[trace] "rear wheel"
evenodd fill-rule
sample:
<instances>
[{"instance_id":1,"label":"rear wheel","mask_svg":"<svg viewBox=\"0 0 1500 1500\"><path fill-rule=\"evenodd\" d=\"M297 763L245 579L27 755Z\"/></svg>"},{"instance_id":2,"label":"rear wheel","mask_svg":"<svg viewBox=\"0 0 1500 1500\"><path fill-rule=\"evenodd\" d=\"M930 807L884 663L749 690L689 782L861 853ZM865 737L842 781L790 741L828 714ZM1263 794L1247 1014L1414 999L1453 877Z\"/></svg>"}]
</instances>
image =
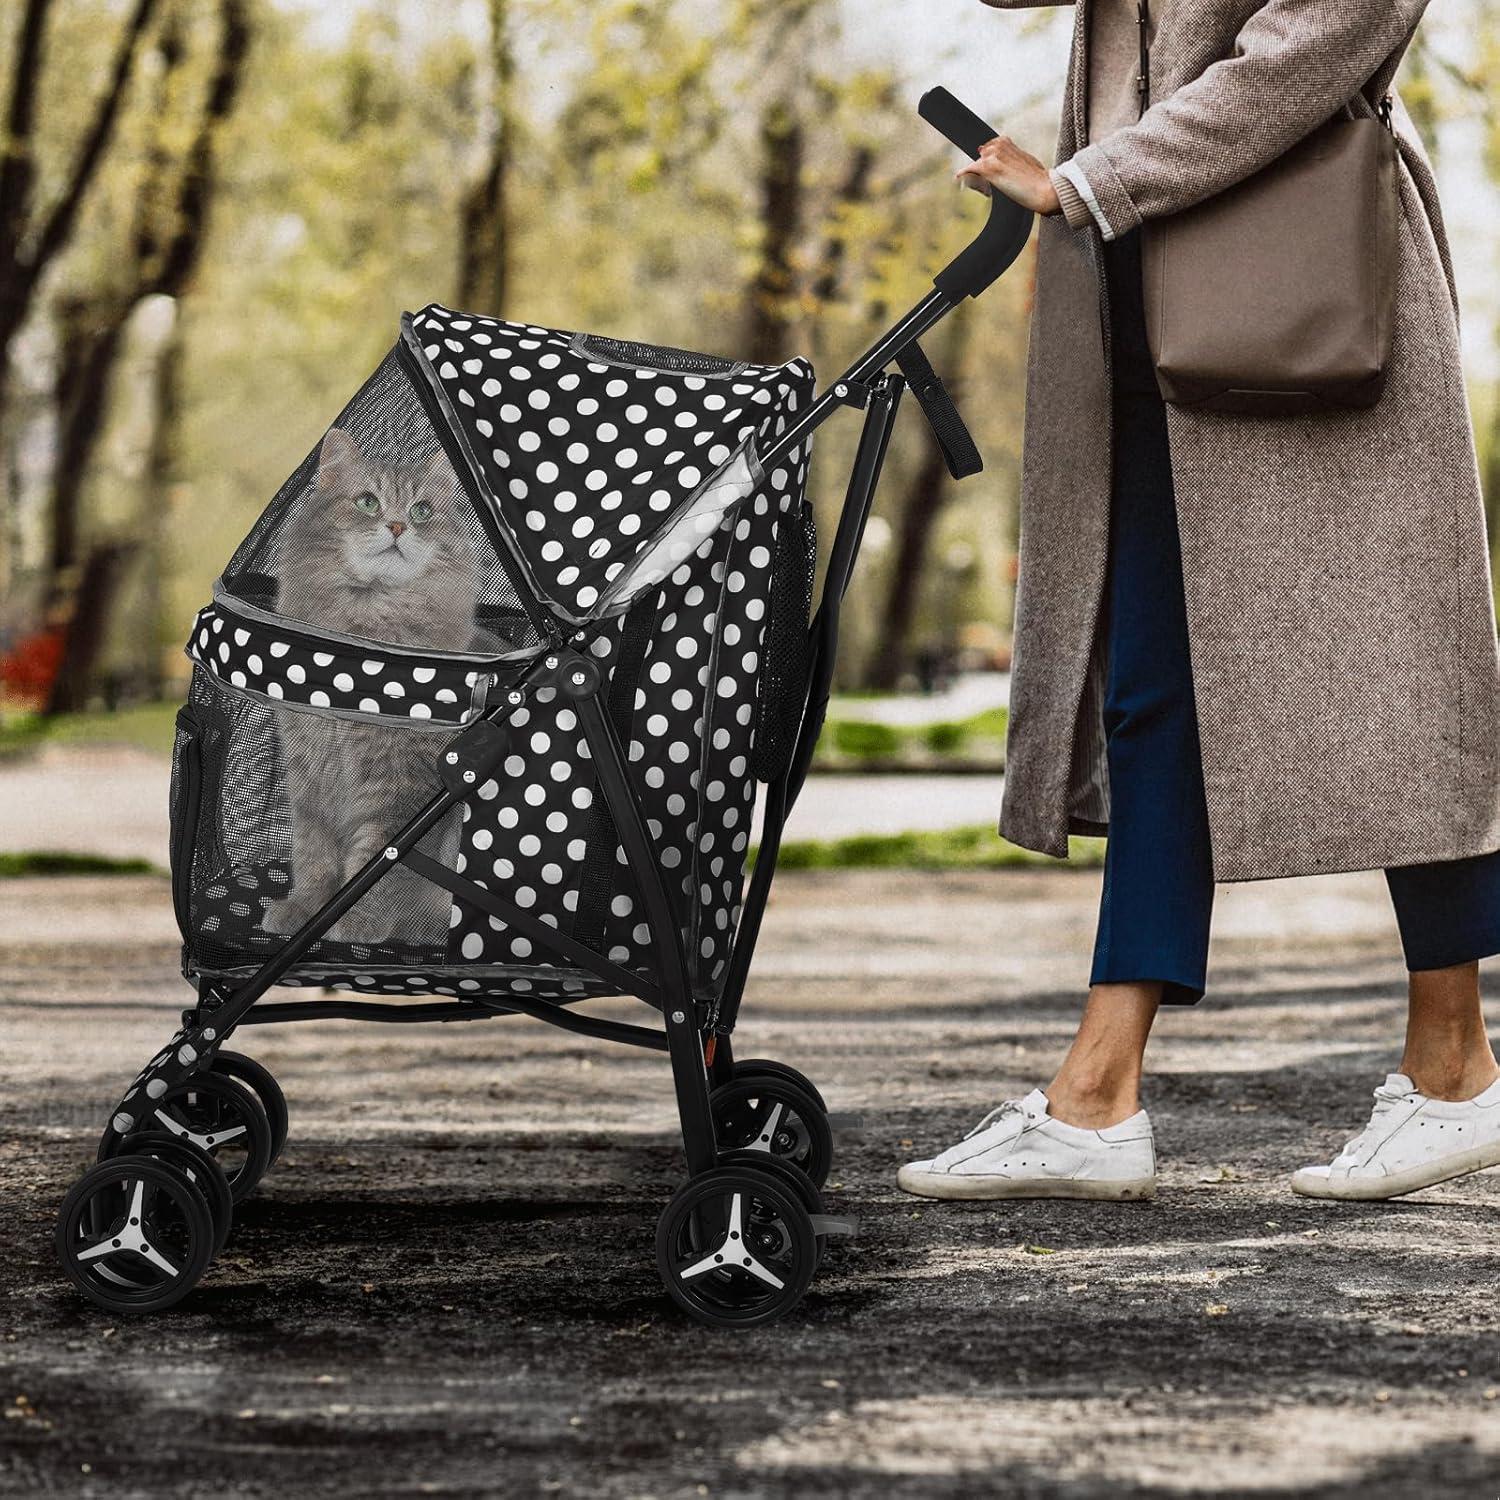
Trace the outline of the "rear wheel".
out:
<instances>
[{"instance_id":1,"label":"rear wheel","mask_svg":"<svg viewBox=\"0 0 1500 1500\"><path fill-rule=\"evenodd\" d=\"M657 1230L657 1263L666 1289L676 1303L698 1321L713 1327L750 1327L773 1322L795 1307L806 1291L818 1261L818 1247L810 1217L799 1195L785 1185L779 1173L737 1165L712 1170L686 1182L663 1211Z\"/></svg>"},{"instance_id":2,"label":"rear wheel","mask_svg":"<svg viewBox=\"0 0 1500 1500\"><path fill-rule=\"evenodd\" d=\"M138 1155L123 1155L94 1165L65 1197L59 1216L56 1241L63 1268L76 1287L94 1303L114 1313L159 1311L178 1303L200 1280L214 1252L215 1234L211 1213L202 1192L185 1174L166 1161Z\"/></svg>"},{"instance_id":3,"label":"rear wheel","mask_svg":"<svg viewBox=\"0 0 1500 1500\"><path fill-rule=\"evenodd\" d=\"M794 1067L771 1059L754 1058L734 1061L731 1077L736 1081L757 1076L780 1079L798 1085L814 1099L826 1115L828 1111L826 1102L818 1089L807 1076Z\"/></svg>"},{"instance_id":4,"label":"rear wheel","mask_svg":"<svg viewBox=\"0 0 1500 1500\"><path fill-rule=\"evenodd\" d=\"M816 1096L791 1080L766 1074L736 1077L712 1090L710 1100L720 1151L749 1150L779 1157L801 1169L818 1188L827 1181L832 1159L832 1134L826 1113Z\"/></svg>"}]
</instances>

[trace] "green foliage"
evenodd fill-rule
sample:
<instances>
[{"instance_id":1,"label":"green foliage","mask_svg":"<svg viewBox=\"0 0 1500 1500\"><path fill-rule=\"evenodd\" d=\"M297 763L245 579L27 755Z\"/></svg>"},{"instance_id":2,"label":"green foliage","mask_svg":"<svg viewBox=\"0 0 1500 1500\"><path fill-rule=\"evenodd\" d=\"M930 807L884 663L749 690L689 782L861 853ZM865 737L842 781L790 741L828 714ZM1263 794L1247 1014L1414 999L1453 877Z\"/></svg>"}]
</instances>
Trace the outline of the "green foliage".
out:
<instances>
[{"instance_id":1,"label":"green foliage","mask_svg":"<svg viewBox=\"0 0 1500 1500\"><path fill-rule=\"evenodd\" d=\"M154 865L143 859L115 859L104 856L63 851L30 851L16 852L0 851L0 879L42 876L160 874Z\"/></svg>"},{"instance_id":2,"label":"green foliage","mask_svg":"<svg viewBox=\"0 0 1500 1500\"><path fill-rule=\"evenodd\" d=\"M778 858L780 869L904 869L927 870L990 869L1021 867L1056 868L1093 868L1103 865L1103 839L1071 838L1069 860L1059 861L1028 851L1001 838L988 824L944 830L861 836L828 841L798 841L782 845Z\"/></svg>"},{"instance_id":3,"label":"green foliage","mask_svg":"<svg viewBox=\"0 0 1500 1500\"><path fill-rule=\"evenodd\" d=\"M853 721L844 721L831 724L826 731L830 736L834 748L842 754L860 757L894 756L901 747L901 737L895 729L880 723Z\"/></svg>"}]
</instances>

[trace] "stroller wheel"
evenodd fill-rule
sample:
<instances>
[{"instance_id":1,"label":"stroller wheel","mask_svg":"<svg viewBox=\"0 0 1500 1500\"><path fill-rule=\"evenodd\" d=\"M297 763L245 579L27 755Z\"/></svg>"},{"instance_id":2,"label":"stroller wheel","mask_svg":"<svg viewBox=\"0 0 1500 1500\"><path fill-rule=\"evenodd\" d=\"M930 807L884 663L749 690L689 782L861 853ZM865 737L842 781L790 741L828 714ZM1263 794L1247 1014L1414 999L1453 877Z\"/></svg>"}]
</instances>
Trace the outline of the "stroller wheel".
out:
<instances>
[{"instance_id":1,"label":"stroller wheel","mask_svg":"<svg viewBox=\"0 0 1500 1500\"><path fill-rule=\"evenodd\" d=\"M828 1110L826 1102L818 1089L807 1076L794 1067L771 1059L755 1058L735 1061L732 1074L733 1080L738 1081L748 1077L759 1076L784 1080L798 1085L812 1097L826 1114Z\"/></svg>"},{"instance_id":2,"label":"stroller wheel","mask_svg":"<svg viewBox=\"0 0 1500 1500\"><path fill-rule=\"evenodd\" d=\"M773 1322L794 1307L804 1295L818 1262L818 1247L810 1217L800 1195L785 1185L779 1172L738 1165L714 1169L684 1183L663 1212L657 1229L657 1262L665 1287L675 1302L697 1320L710 1326L745 1327Z\"/></svg>"},{"instance_id":3,"label":"stroller wheel","mask_svg":"<svg viewBox=\"0 0 1500 1500\"><path fill-rule=\"evenodd\" d=\"M121 1140L114 1155L146 1156L175 1167L199 1189L209 1210L214 1230L213 1254L224 1248L232 1225L233 1197L229 1182L223 1168L211 1154L186 1138L162 1129L136 1133Z\"/></svg>"},{"instance_id":4,"label":"stroller wheel","mask_svg":"<svg viewBox=\"0 0 1500 1500\"><path fill-rule=\"evenodd\" d=\"M167 1091L153 1108L153 1124L200 1147L214 1157L224 1171L235 1203L242 1202L260 1181L269 1164L272 1135L266 1113L253 1093L232 1078L209 1071L195 1074ZM111 1128L106 1129L99 1148L99 1160L111 1159L118 1150L119 1135Z\"/></svg>"},{"instance_id":5,"label":"stroller wheel","mask_svg":"<svg viewBox=\"0 0 1500 1500\"><path fill-rule=\"evenodd\" d=\"M287 1140L289 1124L287 1104L282 1090L269 1070L251 1057L232 1051L220 1051L212 1058L211 1071L223 1074L244 1085L256 1096L265 1112L272 1134L269 1168L279 1157Z\"/></svg>"},{"instance_id":6,"label":"stroller wheel","mask_svg":"<svg viewBox=\"0 0 1500 1500\"><path fill-rule=\"evenodd\" d=\"M159 1311L180 1301L201 1278L214 1251L215 1235L210 1209L200 1189L172 1163L140 1155L123 1155L94 1165L67 1194L60 1210L56 1243L64 1269L76 1287L93 1302L113 1312Z\"/></svg>"},{"instance_id":7,"label":"stroller wheel","mask_svg":"<svg viewBox=\"0 0 1500 1500\"><path fill-rule=\"evenodd\" d=\"M719 1167L744 1167L755 1171L768 1172L796 1195L810 1215L820 1216L828 1212L821 1192L802 1169L786 1158L770 1153L745 1149L722 1151L717 1158ZM827 1236L817 1233L815 1227L815 1237L818 1264L822 1262L827 1246Z\"/></svg>"},{"instance_id":8,"label":"stroller wheel","mask_svg":"<svg viewBox=\"0 0 1500 1500\"><path fill-rule=\"evenodd\" d=\"M713 1090L710 1097L718 1143L722 1151L745 1149L779 1157L798 1167L819 1188L827 1181L832 1159L832 1134L827 1114L816 1097L794 1081L767 1074L733 1078Z\"/></svg>"}]
</instances>

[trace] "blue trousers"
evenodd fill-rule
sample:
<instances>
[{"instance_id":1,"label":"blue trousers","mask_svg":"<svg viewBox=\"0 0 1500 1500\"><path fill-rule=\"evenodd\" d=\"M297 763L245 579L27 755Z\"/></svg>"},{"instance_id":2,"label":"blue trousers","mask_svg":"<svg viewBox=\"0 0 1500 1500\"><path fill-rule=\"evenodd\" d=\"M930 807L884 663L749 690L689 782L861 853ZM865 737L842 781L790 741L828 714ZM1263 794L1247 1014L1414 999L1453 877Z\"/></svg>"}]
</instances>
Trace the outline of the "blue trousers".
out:
<instances>
[{"instance_id":1,"label":"blue trousers","mask_svg":"<svg viewBox=\"0 0 1500 1500\"><path fill-rule=\"evenodd\" d=\"M1104 708L1110 795L1110 826L1091 983L1161 982L1166 1003L1194 1003L1204 993L1214 889L1166 418L1145 336L1141 296L1139 234L1133 232L1104 245L1111 314L1114 443L1109 574L1104 607L1109 661ZM1500 852L1467 859L1386 871L1408 969L1445 968L1500 952L1500 856Z\"/></svg>"}]
</instances>

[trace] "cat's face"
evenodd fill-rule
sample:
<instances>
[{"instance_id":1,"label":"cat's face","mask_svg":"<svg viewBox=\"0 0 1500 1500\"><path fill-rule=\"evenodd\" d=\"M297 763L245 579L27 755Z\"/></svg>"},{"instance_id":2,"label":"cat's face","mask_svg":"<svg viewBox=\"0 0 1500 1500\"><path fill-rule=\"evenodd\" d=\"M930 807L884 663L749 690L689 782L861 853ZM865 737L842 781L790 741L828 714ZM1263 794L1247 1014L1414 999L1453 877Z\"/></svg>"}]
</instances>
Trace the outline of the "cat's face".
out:
<instances>
[{"instance_id":1,"label":"cat's face","mask_svg":"<svg viewBox=\"0 0 1500 1500\"><path fill-rule=\"evenodd\" d=\"M453 570L468 561L471 547L464 526L464 506L451 470L440 453L423 463L386 465L371 462L345 429L330 428L321 445L315 485L300 529L304 535L322 534L324 561L342 565L350 585L400 588L423 580L426 575Z\"/></svg>"}]
</instances>

